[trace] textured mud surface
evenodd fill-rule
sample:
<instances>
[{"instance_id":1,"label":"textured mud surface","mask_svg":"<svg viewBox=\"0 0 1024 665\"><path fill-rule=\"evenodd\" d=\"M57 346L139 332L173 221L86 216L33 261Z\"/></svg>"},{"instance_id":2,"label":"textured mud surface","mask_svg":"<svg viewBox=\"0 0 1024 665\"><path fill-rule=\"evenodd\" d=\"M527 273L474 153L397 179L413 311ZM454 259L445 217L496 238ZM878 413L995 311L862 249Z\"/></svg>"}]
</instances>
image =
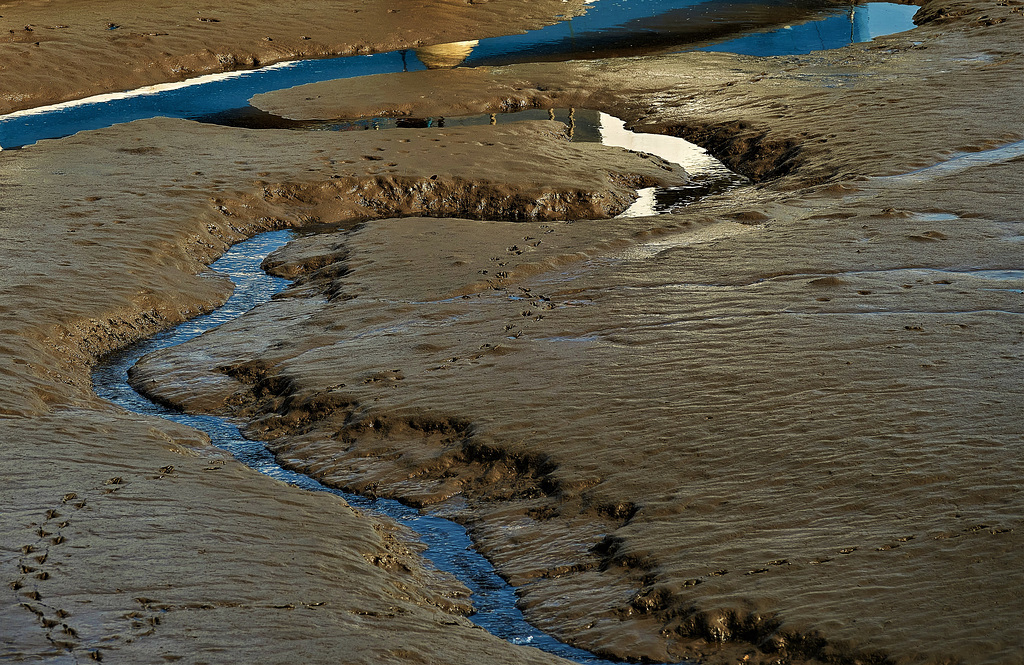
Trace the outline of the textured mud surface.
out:
<instances>
[{"instance_id":1,"label":"textured mud surface","mask_svg":"<svg viewBox=\"0 0 1024 665\"><path fill-rule=\"evenodd\" d=\"M645 128L692 138L762 184L751 190L658 219L515 225L432 219L387 220L349 233L299 241L269 262L274 269L300 278L291 295L239 321L235 328L151 359L135 377L140 385L174 403L243 415L286 463L342 487L452 506L471 525L483 551L523 590L524 608L538 624L598 652L655 658L928 662L1015 662L1021 660L1020 545L1020 391L1013 371L1021 357L1020 158L1008 153L979 154L976 167L908 173L955 157L1020 140L1022 12L1016 5L926 5L917 32L827 54L762 60L707 54L438 72L310 86L255 99L262 108L294 118L442 115L525 107L577 105L611 111Z\"/></svg>"},{"instance_id":2,"label":"textured mud surface","mask_svg":"<svg viewBox=\"0 0 1024 665\"><path fill-rule=\"evenodd\" d=\"M1021 473L1022 233L1021 153L984 151L1022 140L1024 4L1001 2L928 2L918 31L826 54L768 59L700 54L419 74L269 95L258 103L289 116L428 115L552 104L604 109L650 130L685 136L706 146L759 184L658 218L602 219L628 205L633 187L686 177L652 158L565 142L556 125L346 134L249 131L154 119L0 153L2 326L0 436L8 461L0 523L0 658L102 658L106 661L313 662L556 662L469 628L459 585L424 569L399 529L355 513L334 499L299 492L221 459L191 430L114 411L89 391L88 366L100 353L223 302L229 285L203 268L230 243L262 230L299 225L322 230L273 255L267 267L297 281L284 296L188 346L151 356L133 380L156 398L191 410L235 413L289 465L340 487L437 507L468 523L481 550L518 586L527 615L543 628L597 652L635 658L760 662L1012 663L1024 661ZM426 83L444 86L446 99L424 98Z\"/></svg>"},{"instance_id":3,"label":"textured mud surface","mask_svg":"<svg viewBox=\"0 0 1024 665\"><path fill-rule=\"evenodd\" d=\"M227 4L199 0L171 3L145 2L118 5L95 0L21 1L0 3L0 48L5 56L0 64L0 113L206 74L252 68L288 60L371 53L499 35L541 27L556 22L556 16L572 16L582 11L582 2L556 0L492 0L485 2L402 0L351 0L325 8L324 3L310 0L280 5L252 0Z\"/></svg>"},{"instance_id":4,"label":"textured mud surface","mask_svg":"<svg viewBox=\"0 0 1024 665\"><path fill-rule=\"evenodd\" d=\"M707 148L733 169L761 182L792 174L772 189L900 173L939 162L955 153L981 150L1020 139L1022 131L1015 109L1024 91L1017 77L1021 67L1018 44L1022 9L1012 3L932 3L927 3L914 18L922 26L911 32L812 55L763 58L716 53L685 53L672 56L431 71L311 84L254 97L254 106L291 119L325 119L381 116L420 117L571 106L604 110L626 120L634 129L680 136Z\"/></svg>"},{"instance_id":5,"label":"textured mud surface","mask_svg":"<svg viewBox=\"0 0 1024 665\"><path fill-rule=\"evenodd\" d=\"M380 214L430 211L468 216L483 212L532 219L619 211L633 199L628 182L682 182L685 173L619 150L570 144L555 123L444 132L396 131L385 136L247 131L157 119L54 141L0 155L4 187L2 285L4 395L0 404L0 437L9 460L3 485L1 654L6 659L103 657L107 662L153 662L163 657L259 662L334 660L343 653L347 662L557 662L537 651L516 648L485 633L460 616L468 610L464 587L424 569L402 530L351 511L340 500L302 493L224 459L196 433L164 421L123 414L102 403L91 392L88 367L99 354L223 302L230 282L204 269L229 243L262 230L313 224L321 216L353 223ZM506 162L533 163L529 176L508 179ZM456 164L435 164L438 148L459 156ZM419 193L389 204L388 193L398 188Z\"/></svg>"}]
</instances>

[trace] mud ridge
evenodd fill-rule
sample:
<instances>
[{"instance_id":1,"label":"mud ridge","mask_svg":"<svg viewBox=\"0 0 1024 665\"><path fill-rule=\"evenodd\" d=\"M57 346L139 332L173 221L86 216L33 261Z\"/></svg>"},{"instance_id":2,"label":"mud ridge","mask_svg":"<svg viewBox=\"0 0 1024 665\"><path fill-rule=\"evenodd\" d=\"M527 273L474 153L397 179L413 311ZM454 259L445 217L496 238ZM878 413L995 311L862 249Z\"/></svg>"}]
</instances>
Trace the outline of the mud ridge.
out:
<instances>
[{"instance_id":1,"label":"mud ridge","mask_svg":"<svg viewBox=\"0 0 1024 665\"><path fill-rule=\"evenodd\" d=\"M557 516L560 503L580 493L579 488L565 486L558 476L558 467L549 456L477 439L474 425L467 420L426 413L387 414L368 409L354 393L346 393L342 384L327 392L302 390L298 382L272 363L256 360L215 368L244 386L224 402L235 417L246 419L245 435L266 442L282 466L311 476L329 486L366 495L382 496L420 507L441 501L455 492L470 500L485 502L530 502L530 513L542 519ZM584 491L574 513L589 515L613 529L628 524L640 509L633 501L610 503L591 500ZM329 470L317 461L317 453L309 455L302 451L330 441L341 441L344 452L332 455ZM175 409L182 406L152 390L134 368L128 373L132 384L151 399ZM367 472L344 471L346 461L376 457L394 467ZM421 458L402 460L404 443L414 440L433 451ZM400 380L400 374L386 372L366 379L370 382ZM619 560L619 567L639 567Z\"/></svg>"},{"instance_id":2,"label":"mud ridge","mask_svg":"<svg viewBox=\"0 0 1024 665\"><path fill-rule=\"evenodd\" d=\"M663 588L655 587L640 591L627 608L620 610L621 615L628 617L636 615L649 616L664 624L660 632L662 636L706 641L711 644L724 645L731 643L740 649L745 644L753 645L765 654L778 657L778 662L806 660L834 665L891 665L896 662L885 653L861 651L848 644L831 643L817 632L801 633L784 629L782 619L773 613L747 612L732 609L716 610L700 610Z\"/></svg>"},{"instance_id":3,"label":"mud ridge","mask_svg":"<svg viewBox=\"0 0 1024 665\"><path fill-rule=\"evenodd\" d=\"M346 451L333 457L332 468L343 467L346 459L374 456L389 460L404 441L415 440L429 443L436 452L425 459L402 464L398 471L365 477L361 474L341 472L350 481L337 489L366 493L366 486L373 485L373 493L420 507L435 502L431 498L436 483L457 486L459 494L485 502L558 497L563 489L554 474L557 468L547 456L474 440L474 425L464 420L421 413L390 415L366 410L354 395L294 392L296 384L288 378L271 374L269 368L254 362L240 367L222 368L225 373L248 384L249 393L237 393L229 402L249 423L245 429L246 435L266 441L284 467L308 473L309 469L292 461L299 449L322 440L338 440L346 446ZM636 510L617 506L601 506L593 512L616 520ZM407 479L402 489L389 488L387 477ZM321 472L313 475L326 485L338 485ZM421 485L421 492L412 491L407 482ZM442 501L448 491L435 498Z\"/></svg>"},{"instance_id":4,"label":"mud ridge","mask_svg":"<svg viewBox=\"0 0 1024 665\"><path fill-rule=\"evenodd\" d=\"M367 178L359 178L334 175L331 180L320 184L287 184L263 186L263 197L266 203L314 206L330 201L339 201L344 208L339 217L332 217L335 223L383 218L415 216L440 217L455 217L484 220L497 219L508 221L541 221L610 218L626 209L633 202L630 197L615 191L596 192L577 189L547 192L538 197L518 187L456 177L445 177L434 174L426 177L379 176ZM615 184L633 189L658 185L654 178L637 174L613 173L608 174Z\"/></svg>"}]
</instances>

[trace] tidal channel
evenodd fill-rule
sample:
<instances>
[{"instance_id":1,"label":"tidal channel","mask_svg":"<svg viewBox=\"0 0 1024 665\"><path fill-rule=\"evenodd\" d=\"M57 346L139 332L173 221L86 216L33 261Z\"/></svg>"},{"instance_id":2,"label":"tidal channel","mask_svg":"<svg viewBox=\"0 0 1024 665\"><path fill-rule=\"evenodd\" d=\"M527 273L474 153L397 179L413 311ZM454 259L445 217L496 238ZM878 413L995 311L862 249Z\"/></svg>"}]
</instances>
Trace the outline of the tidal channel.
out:
<instances>
[{"instance_id":1,"label":"tidal channel","mask_svg":"<svg viewBox=\"0 0 1024 665\"><path fill-rule=\"evenodd\" d=\"M281 63L253 71L220 74L0 116L0 147L11 148L143 118L164 116L212 121L246 106L254 94L317 81L423 69L431 66L471 66L555 59L590 58L702 49L777 55L833 48L914 27L910 19L917 8L877 3L827 8L823 3L701 2L694 0L589 0L587 14L523 35L460 43L453 58L438 65L438 48L322 60ZM126 373L145 354L187 341L268 301L289 283L264 273L259 265L267 255L290 240L290 231L265 233L234 246L211 267L232 277L237 289L221 308L107 356L93 371L93 387L98 395L135 413L162 417L206 432L213 442L252 468L305 490L332 492L359 509L389 517L411 527L428 546L423 555L440 569L454 575L472 591L475 623L512 643L530 645L580 663L610 663L595 655L563 644L526 623L516 605L516 594L474 548L464 528L454 522L384 499L371 499L328 488L312 478L283 469L261 443L245 439L230 418L180 413L153 403L130 387ZM564 121L579 136L596 133L603 143L654 153L680 164L694 175L695 186L671 195L660 190L642 191L640 201L625 214L638 215L669 211L697 197L728 190L743 182L697 148L680 140L634 134L625 130L620 120L594 112L561 110L539 112ZM483 119L448 119L448 125L476 123Z\"/></svg>"},{"instance_id":2,"label":"tidal channel","mask_svg":"<svg viewBox=\"0 0 1024 665\"><path fill-rule=\"evenodd\" d=\"M224 305L209 314L198 317L106 356L93 370L92 383L97 395L130 411L144 415L161 417L202 431L209 435L213 444L229 452L237 459L255 470L307 491L323 491L337 495L356 508L390 518L411 528L428 548L422 554L439 569L453 575L470 589L475 612L470 618L484 629L515 644L532 646L576 662L597 665L608 665L612 662L558 641L527 623L517 607L515 589L506 583L483 556L476 552L465 528L454 522L404 505L394 500L378 498L372 499L330 488L309 477L283 468L261 442L245 439L231 419L216 416L187 414L156 404L135 391L128 382L128 370L141 358L150 353L185 342L223 324L268 301L290 283L286 280L268 275L260 267L264 258L293 238L290 230L264 233L235 245L210 267L230 277L235 285L235 292Z\"/></svg>"}]
</instances>

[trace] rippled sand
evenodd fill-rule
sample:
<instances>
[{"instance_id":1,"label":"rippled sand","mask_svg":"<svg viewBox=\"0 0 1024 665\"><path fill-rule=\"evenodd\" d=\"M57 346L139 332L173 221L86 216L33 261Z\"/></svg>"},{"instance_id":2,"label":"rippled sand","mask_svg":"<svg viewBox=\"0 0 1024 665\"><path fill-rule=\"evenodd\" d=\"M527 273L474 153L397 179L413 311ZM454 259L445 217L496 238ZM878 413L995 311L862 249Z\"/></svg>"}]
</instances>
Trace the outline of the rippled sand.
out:
<instances>
[{"instance_id":1,"label":"rippled sand","mask_svg":"<svg viewBox=\"0 0 1024 665\"><path fill-rule=\"evenodd\" d=\"M384 97L358 80L316 85L258 98L261 107L299 119L388 114L426 116L534 105L583 105L700 142L763 185L668 216L639 220L514 225L420 218L382 221L347 235L298 241L272 262L302 276L294 294L201 343L206 366L189 368L190 348L165 352L140 374L156 394L174 396L186 377L213 367L220 383L197 408L233 408L287 463L340 486L382 492L426 505L443 502L471 523L482 549L523 592L524 608L537 623L590 648L620 656L778 659L1009 662L1021 659L1020 546L1020 396L1014 369L1020 358L1020 160L1005 154L972 169L883 178L1022 138L1015 108L1021 98L1020 56L1012 51L1024 19L1013 7L975 4L954 21L935 4L922 13L932 20L918 32L828 54L766 60L704 55L434 72L389 78Z\"/></svg>"},{"instance_id":2,"label":"rippled sand","mask_svg":"<svg viewBox=\"0 0 1024 665\"><path fill-rule=\"evenodd\" d=\"M11 452L2 542L4 657L25 660L67 652L135 662L178 656L242 662L291 658L356 662L555 662L466 627L458 585L427 573L395 533L326 497L297 492L216 457L193 432L106 409L89 391L87 365L95 355L223 300L225 281L197 273L230 242L265 228L398 216L296 241L267 263L298 282L286 296L185 347L151 356L133 379L149 393L191 409L234 412L288 464L330 483L436 507L467 521L480 548L521 591L524 611L540 626L592 650L633 658L774 661L1007 663L1022 661L1020 396L1022 160L994 155L970 168L899 174L1022 139L1022 11L1011 2L928 3L919 31L825 54L764 60L715 54L513 67L387 79L388 97L414 114L428 107L406 102L426 76L443 76L449 100L429 100L431 110L572 101L706 146L759 184L660 218L585 220L622 209L635 185L680 178L655 160L562 141L551 126L346 135L253 132L157 119L2 153L4 372L2 439ZM358 107L367 88L350 81L331 90ZM275 111L312 95L275 98Z\"/></svg>"},{"instance_id":3,"label":"rippled sand","mask_svg":"<svg viewBox=\"0 0 1024 665\"><path fill-rule=\"evenodd\" d=\"M172 3L140 2L120 4L90 0L20 1L0 4L0 49L4 56L0 74L0 113L209 74L251 68L298 59L375 53L466 39L476 39L535 29L556 22L558 16L575 16L584 10L580 0L489 0L485 2L411 2L399 0L347 0L329 5L313 0L277 4L253 0L222 3L199 0Z\"/></svg>"},{"instance_id":4,"label":"rippled sand","mask_svg":"<svg viewBox=\"0 0 1024 665\"><path fill-rule=\"evenodd\" d=\"M265 229L314 224L320 215L355 222L383 211L514 214L533 219L615 213L629 205L634 185L686 182L680 169L601 146L570 145L556 123L446 131L405 130L387 134L257 132L156 118L0 154L5 208L0 211L3 338L0 372L6 386L0 401L0 439L8 451L0 539L2 659L101 658L108 662L148 662L179 658L225 662L306 662L551 663L559 659L503 642L469 623L465 587L425 567L404 528L351 510L339 499L302 492L225 459L200 434L162 420L126 414L103 403L90 391L89 366L100 354L220 304L230 292L230 282L204 269L230 243ZM505 164L527 160L535 165L529 178L504 178ZM455 165L436 164L438 148L461 155ZM412 189L420 195L390 201L387 193Z\"/></svg>"}]
</instances>

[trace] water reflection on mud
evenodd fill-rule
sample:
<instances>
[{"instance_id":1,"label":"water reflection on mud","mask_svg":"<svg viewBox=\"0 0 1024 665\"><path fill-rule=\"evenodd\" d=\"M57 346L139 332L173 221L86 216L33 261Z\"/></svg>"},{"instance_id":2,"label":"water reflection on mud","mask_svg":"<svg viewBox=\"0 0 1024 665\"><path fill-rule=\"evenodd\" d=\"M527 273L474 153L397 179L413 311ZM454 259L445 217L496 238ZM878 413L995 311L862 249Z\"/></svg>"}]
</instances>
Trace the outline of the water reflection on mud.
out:
<instances>
[{"instance_id":1,"label":"water reflection on mud","mask_svg":"<svg viewBox=\"0 0 1024 665\"><path fill-rule=\"evenodd\" d=\"M869 41L877 37L909 30L914 27L913 18L918 8L913 5L903 5L885 2L874 2L831 11L820 19L802 23L788 24L780 28L750 33L737 38L704 47L698 50L725 52L759 56L768 55L797 55L819 50L830 50L849 44Z\"/></svg>"},{"instance_id":2,"label":"water reflection on mud","mask_svg":"<svg viewBox=\"0 0 1024 665\"><path fill-rule=\"evenodd\" d=\"M257 70L229 72L105 95L0 116L0 148L14 148L91 129L158 116L213 121L223 115L237 115L254 95L304 84L360 76L436 68L663 53L706 47L712 49L766 56L792 53L796 42L803 53L813 49L829 49L914 27L910 19L917 7L874 3L837 8L824 0L596 0L587 4L587 13L526 34L432 45L387 53L278 63ZM258 122L258 114L247 110L252 122Z\"/></svg>"},{"instance_id":3,"label":"water reflection on mud","mask_svg":"<svg viewBox=\"0 0 1024 665\"><path fill-rule=\"evenodd\" d=\"M620 147L630 150L653 154L670 162L681 165L690 175L691 181L688 185L676 187L653 187L640 190L638 200L619 216L623 217L637 217L674 212L687 204L713 194L721 194L748 183L746 178L732 171L702 148L681 138L663 135L633 132L626 129L624 121L601 112L599 120L601 144Z\"/></svg>"},{"instance_id":4,"label":"water reflection on mud","mask_svg":"<svg viewBox=\"0 0 1024 665\"><path fill-rule=\"evenodd\" d=\"M479 44L479 40L469 40L416 48L415 53L416 57L429 69L453 68L464 62Z\"/></svg>"}]
</instances>

